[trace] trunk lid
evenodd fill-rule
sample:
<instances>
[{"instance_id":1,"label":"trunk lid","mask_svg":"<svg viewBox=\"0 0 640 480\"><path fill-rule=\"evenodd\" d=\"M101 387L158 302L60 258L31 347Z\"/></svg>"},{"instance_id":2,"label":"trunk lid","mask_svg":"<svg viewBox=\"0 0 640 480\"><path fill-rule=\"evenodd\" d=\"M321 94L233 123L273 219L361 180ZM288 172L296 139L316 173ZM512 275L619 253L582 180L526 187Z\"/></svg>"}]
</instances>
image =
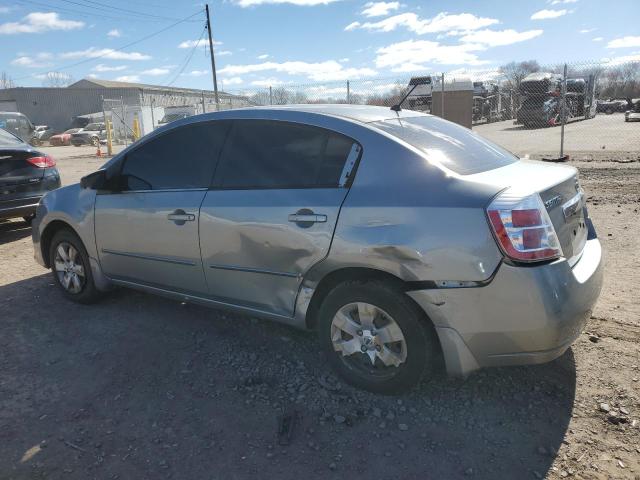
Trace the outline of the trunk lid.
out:
<instances>
[{"instance_id":1,"label":"trunk lid","mask_svg":"<svg viewBox=\"0 0 640 480\"><path fill-rule=\"evenodd\" d=\"M584 202L584 195L578 181L578 171L574 167L542 162L526 160L521 160L515 163L499 168L468 176L465 179L496 187L496 194L507 188L512 188L524 194L539 193L553 224L565 257L573 264L582 252L586 242L588 233L586 224Z\"/></svg>"},{"instance_id":2,"label":"trunk lid","mask_svg":"<svg viewBox=\"0 0 640 480\"><path fill-rule=\"evenodd\" d=\"M30 190L31 187L40 183L44 176L45 169L36 167L27 161L28 158L35 156L33 152L17 149L2 149L0 152L0 199L6 198L7 195L11 195L15 193L19 193L25 189Z\"/></svg>"}]
</instances>

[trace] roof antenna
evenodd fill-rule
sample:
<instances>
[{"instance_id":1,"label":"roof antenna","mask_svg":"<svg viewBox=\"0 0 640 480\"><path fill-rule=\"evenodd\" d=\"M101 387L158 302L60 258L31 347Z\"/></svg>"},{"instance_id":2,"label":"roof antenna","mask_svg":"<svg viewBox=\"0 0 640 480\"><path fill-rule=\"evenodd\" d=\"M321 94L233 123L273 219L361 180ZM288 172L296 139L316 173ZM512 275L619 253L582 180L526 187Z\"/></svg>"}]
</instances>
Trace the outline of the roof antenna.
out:
<instances>
[{"instance_id":1,"label":"roof antenna","mask_svg":"<svg viewBox=\"0 0 640 480\"><path fill-rule=\"evenodd\" d=\"M391 111L399 112L402 110L401 106L404 101L409 97L418 86L425 85L431 85L432 81L430 76L426 76L424 77L414 77L410 79L409 85L413 87L404 95L404 97L397 103L390 107Z\"/></svg>"}]
</instances>

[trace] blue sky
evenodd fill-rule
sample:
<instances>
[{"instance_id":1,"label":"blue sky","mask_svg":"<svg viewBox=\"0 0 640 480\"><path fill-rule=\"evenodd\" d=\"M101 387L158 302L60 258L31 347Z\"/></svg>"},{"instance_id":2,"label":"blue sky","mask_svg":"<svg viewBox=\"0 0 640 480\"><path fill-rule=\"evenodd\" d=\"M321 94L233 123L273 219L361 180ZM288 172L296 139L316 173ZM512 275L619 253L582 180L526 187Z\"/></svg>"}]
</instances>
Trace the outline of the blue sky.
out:
<instances>
[{"instance_id":1,"label":"blue sky","mask_svg":"<svg viewBox=\"0 0 640 480\"><path fill-rule=\"evenodd\" d=\"M577 0L405 1L370 2L351 0L228 0L211 2L218 79L226 91L247 90L270 85L298 84L379 78L404 78L421 73L445 71L485 71L513 60L537 59L541 64L609 59L613 61L640 60L640 0ZM0 5L0 71L5 71L20 85L41 86L46 71L58 71L77 79L89 77L211 89L212 83L203 27L202 3L165 0L18 0ZM121 51L115 50L160 30L193 13L192 18ZM202 43L192 48L200 37ZM69 64L85 62L71 68Z\"/></svg>"}]
</instances>

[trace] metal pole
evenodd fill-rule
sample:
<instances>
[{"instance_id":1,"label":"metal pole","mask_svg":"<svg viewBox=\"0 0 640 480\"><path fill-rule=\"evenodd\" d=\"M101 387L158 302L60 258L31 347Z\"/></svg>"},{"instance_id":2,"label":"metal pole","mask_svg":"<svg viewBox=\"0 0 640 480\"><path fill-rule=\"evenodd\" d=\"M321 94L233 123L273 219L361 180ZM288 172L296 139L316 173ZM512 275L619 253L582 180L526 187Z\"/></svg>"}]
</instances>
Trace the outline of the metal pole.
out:
<instances>
[{"instance_id":1,"label":"metal pole","mask_svg":"<svg viewBox=\"0 0 640 480\"><path fill-rule=\"evenodd\" d=\"M155 121L154 104L155 102L153 96L150 101L151 109L152 128L152 132L155 128Z\"/></svg>"},{"instance_id":2,"label":"metal pole","mask_svg":"<svg viewBox=\"0 0 640 480\"><path fill-rule=\"evenodd\" d=\"M125 106L124 101L122 95L121 97L121 104L122 116L121 121L123 125L125 148L128 144L128 136L125 113Z\"/></svg>"},{"instance_id":3,"label":"metal pole","mask_svg":"<svg viewBox=\"0 0 640 480\"><path fill-rule=\"evenodd\" d=\"M566 112L566 91L567 69L567 65L565 62L563 72L563 77L561 97L561 129L560 152L560 158L563 158L564 154L564 138L565 134Z\"/></svg>"},{"instance_id":4,"label":"metal pole","mask_svg":"<svg viewBox=\"0 0 640 480\"><path fill-rule=\"evenodd\" d=\"M269 97L270 105L273 105L273 101L272 86L269 86Z\"/></svg>"},{"instance_id":5,"label":"metal pole","mask_svg":"<svg viewBox=\"0 0 640 480\"><path fill-rule=\"evenodd\" d=\"M347 104L350 104L350 83L348 79L346 83L347 92L346 101L347 99Z\"/></svg>"},{"instance_id":6,"label":"metal pole","mask_svg":"<svg viewBox=\"0 0 640 480\"><path fill-rule=\"evenodd\" d=\"M219 101L216 71L213 44L210 19L209 8L208 4L206 4L205 7L207 23L208 39L209 40L210 54L212 72L214 87L214 94L216 106L216 109L218 109Z\"/></svg>"},{"instance_id":7,"label":"metal pole","mask_svg":"<svg viewBox=\"0 0 640 480\"><path fill-rule=\"evenodd\" d=\"M445 93L445 87L444 83L445 79L445 75L443 72L441 75L441 118L444 118L444 113L445 101L444 97Z\"/></svg>"},{"instance_id":8,"label":"metal pole","mask_svg":"<svg viewBox=\"0 0 640 480\"><path fill-rule=\"evenodd\" d=\"M202 102L203 114L206 113L205 98L204 90L203 89L201 93L202 97Z\"/></svg>"}]
</instances>

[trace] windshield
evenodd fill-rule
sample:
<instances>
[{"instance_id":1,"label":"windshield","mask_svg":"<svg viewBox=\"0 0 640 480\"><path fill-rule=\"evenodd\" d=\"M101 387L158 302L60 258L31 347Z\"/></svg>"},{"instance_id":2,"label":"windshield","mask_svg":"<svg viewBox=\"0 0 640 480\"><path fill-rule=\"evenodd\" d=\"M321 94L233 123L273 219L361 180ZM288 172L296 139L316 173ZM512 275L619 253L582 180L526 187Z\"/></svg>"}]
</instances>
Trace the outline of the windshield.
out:
<instances>
[{"instance_id":1,"label":"windshield","mask_svg":"<svg viewBox=\"0 0 640 480\"><path fill-rule=\"evenodd\" d=\"M102 124L94 123L90 123L92 124L88 124L84 129L86 131L98 131L102 129Z\"/></svg>"},{"instance_id":2,"label":"windshield","mask_svg":"<svg viewBox=\"0 0 640 480\"><path fill-rule=\"evenodd\" d=\"M6 131L2 129L0 129L0 147L9 146L13 146L18 145L22 143L22 141L13 135Z\"/></svg>"},{"instance_id":3,"label":"windshield","mask_svg":"<svg viewBox=\"0 0 640 480\"><path fill-rule=\"evenodd\" d=\"M432 160L460 175L467 175L497 168L516 162L518 158L506 150L492 143L468 129L433 116L423 116L399 119L391 119L370 124L404 141L425 153Z\"/></svg>"}]
</instances>

